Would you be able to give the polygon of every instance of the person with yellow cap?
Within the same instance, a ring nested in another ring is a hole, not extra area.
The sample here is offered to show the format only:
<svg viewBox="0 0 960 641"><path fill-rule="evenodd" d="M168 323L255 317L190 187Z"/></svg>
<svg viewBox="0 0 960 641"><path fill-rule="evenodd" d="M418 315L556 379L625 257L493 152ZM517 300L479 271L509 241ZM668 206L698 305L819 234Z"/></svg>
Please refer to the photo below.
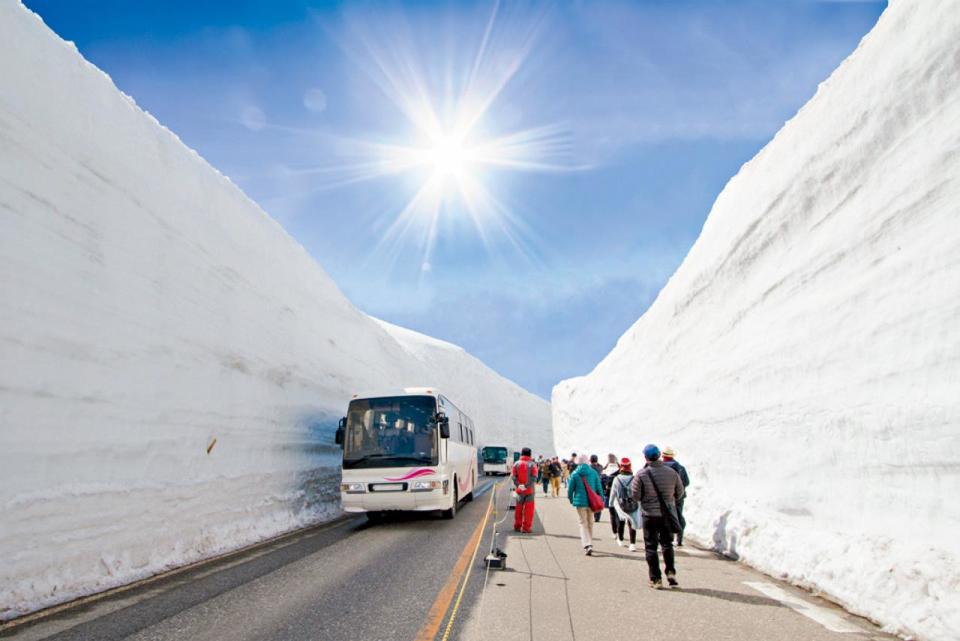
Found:
<svg viewBox="0 0 960 641"><path fill-rule="evenodd" d="M662 457L664 465L672 468L680 477L685 490L689 486L690 480L685 467L675 460L675 452L672 447L666 447L662 453ZM679 499L676 504L679 522L682 530L677 534L677 541L676 546L683 547L683 535L686 523L683 512L684 497Z"/></svg>

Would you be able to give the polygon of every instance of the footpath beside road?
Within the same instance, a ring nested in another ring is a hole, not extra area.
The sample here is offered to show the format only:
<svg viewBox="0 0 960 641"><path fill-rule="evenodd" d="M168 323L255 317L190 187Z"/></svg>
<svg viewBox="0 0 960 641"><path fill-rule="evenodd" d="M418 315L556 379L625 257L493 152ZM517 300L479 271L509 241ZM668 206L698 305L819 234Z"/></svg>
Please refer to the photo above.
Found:
<svg viewBox="0 0 960 641"><path fill-rule="evenodd" d="M566 499L564 490L559 499L538 494L533 534L523 535L512 532L512 511L501 524L500 547L508 554L506 570L487 570L484 588L465 618L458 637L466 641L568 641L598 639L668 639L672 641L827 641L869 639L875 641L896 639L869 622L813 595L690 543L677 550L679 589L657 591L649 587L642 543L642 532L638 532L637 552L616 546L606 512L595 527L594 556L583 555L575 512ZM489 532L483 542L489 548Z"/></svg>

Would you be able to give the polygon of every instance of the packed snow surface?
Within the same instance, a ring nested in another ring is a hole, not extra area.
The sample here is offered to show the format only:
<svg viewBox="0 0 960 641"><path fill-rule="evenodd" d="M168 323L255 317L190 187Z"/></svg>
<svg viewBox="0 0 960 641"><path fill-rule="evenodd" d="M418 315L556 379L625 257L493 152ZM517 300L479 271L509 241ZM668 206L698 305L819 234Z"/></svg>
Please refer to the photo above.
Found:
<svg viewBox="0 0 960 641"><path fill-rule="evenodd" d="M549 404L502 378L458 347L371 319L354 308L304 250L233 185L115 88L111 81L17 2L0 2L0 429L0 619L126 582L331 517L338 512L338 450L333 444L333 429L352 394L360 390L435 385L475 420L481 442L527 443L544 452L552 450Z"/></svg>
<svg viewBox="0 0 960 641"><path fill-rule="evenodd" d="M814 588L898 632L937 641L960 637L960 2L896 0L857 49L819 89L816 95L722 191L689 255L648 310L590 375L561 382L552 393L556 449L638 455L647 441L675 447L694 478L687 509L692 534L768 572Z"/></svg>

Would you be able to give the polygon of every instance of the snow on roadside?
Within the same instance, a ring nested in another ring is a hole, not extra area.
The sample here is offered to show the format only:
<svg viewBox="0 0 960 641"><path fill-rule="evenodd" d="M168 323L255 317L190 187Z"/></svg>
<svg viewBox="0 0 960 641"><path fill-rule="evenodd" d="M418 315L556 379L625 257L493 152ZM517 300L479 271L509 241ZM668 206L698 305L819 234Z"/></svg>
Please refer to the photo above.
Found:
<svg viewBox="0 0 960 641"><path fill-rule="evenodd" d="M742 168L720 194L693 249L648 310L590 375L562 382L552 392L556 449L638 454L647 441L676 447L695 480L686 508L692 534L768 572L818 590L893 631L933 641L960 640L960 351L960 17L957 2L893 1L871 33L764 150Z"/></svg>
<svg viewBox="0 0 960 641"><path fill-rule="evenodd" d="M0 292L0 613L5 619L232 549L333 516L339 511L335 484L339 459L331 432L351 395L360 389L436 385L475 419L481 439L524 438L548 447L551 443L549 405L494 373L460 348L377 322L356 310L309 255L238 189L116 89L112 82L17 1L0 4Z"/></svg>

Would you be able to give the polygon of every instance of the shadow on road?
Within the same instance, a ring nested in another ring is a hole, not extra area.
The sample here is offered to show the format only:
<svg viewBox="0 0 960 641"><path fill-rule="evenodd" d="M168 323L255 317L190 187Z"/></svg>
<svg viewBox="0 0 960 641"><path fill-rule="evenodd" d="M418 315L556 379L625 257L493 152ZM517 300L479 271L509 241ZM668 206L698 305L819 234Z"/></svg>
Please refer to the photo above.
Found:
<svg viewBox="0 0 960 641"><path fill-rule="evenodd" d="M750 605L784 607L782 603L773 599L761 596L748 595L734 592L705 588L681 588L675 592L686 594L691 594L704 596L719 599L730 602L744 603Z"/></svg>

